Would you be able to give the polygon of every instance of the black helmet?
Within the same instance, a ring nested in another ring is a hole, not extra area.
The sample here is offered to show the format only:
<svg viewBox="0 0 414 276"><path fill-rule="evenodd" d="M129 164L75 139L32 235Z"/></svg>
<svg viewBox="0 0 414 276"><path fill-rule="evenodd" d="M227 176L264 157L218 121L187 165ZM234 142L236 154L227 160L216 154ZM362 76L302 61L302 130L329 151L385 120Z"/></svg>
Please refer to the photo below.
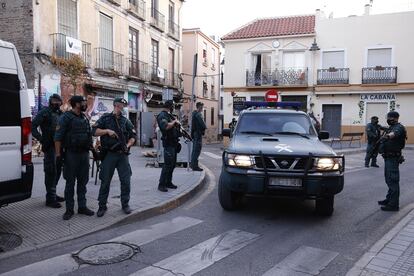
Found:
<svg viewBox="0 0 414 276"><path fill-rule="evenodd" d="M173 100L168 100L164 103L163 107L166 108L170 108L174 106L174 104Z"/></svg>
<svg viewBox="0 0 414 276"><path fill-rule="evenodd" d="M84 101L86 101L86 100L83 96L75 95L76 96L72 96L69 101L72 107L73 107L77 104L75 103L80 103Z"/></svg>
<svg viewBox="0 0 414 276"><path fill-rule="evenodd" d="M52 99L55 99L61 102L62 102L62 99L60 95L55 93L53 94L49 97L49 103L51 103Z"/></svg>
<svg viewBox="0 0 414 276"><path fill-rule="evenodd" d="M394 111L390 111L389 113L388 111L387 117L391 118L395 118L398 119L400 115L399 114L398 112Z"/></svg>

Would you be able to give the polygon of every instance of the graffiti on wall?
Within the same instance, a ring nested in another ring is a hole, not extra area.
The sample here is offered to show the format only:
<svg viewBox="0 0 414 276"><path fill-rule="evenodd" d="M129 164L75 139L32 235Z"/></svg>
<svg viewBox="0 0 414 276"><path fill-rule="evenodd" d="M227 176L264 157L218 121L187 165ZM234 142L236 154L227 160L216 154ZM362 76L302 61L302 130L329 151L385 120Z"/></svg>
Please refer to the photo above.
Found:
<svg viewBox="0 0 414 276"><path fill-rule="evenodd" d="M50 74L42 76L41 81L41 93L40 100L41 106L48 106L48 100L51 95L55 93L60 95L61 93L60 84L61 78L59 74Z"/></svg>

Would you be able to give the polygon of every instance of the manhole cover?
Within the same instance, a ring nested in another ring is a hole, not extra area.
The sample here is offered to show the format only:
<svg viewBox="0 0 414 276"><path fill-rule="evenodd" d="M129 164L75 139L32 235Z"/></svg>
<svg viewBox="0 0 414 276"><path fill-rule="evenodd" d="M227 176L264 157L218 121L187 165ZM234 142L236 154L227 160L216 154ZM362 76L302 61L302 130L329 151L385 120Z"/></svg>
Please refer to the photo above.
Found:
<svg viewBox="0 0 414 276"><path fill-rule="evenodd" d="M18 235L12 233L8 233L0 232L0 253L12 250L22 244L22 238Z"/></svg>
<svg viewBox="0 0 414 276"><path fill-rule="evenodd" d="M141 251L139 247L135 245L127 243L119 242L106 242L89 246L84 248L76 253L72 254L73 258L79 263L81 264L100 265L104 265L118 263L129 259Z"/></svg>

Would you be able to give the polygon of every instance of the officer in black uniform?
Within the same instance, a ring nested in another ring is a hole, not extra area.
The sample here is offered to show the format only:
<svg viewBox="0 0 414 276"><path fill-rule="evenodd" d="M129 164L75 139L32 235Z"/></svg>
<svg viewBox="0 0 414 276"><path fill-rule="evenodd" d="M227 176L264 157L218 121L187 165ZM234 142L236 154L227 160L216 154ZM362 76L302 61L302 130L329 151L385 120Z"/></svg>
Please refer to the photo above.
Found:
<svg viewBox="0 0 414 276"><path fill-rule="evenodd" d="M64 198L56 195L56 187L60 178L62 166L62 162L56 162L54 142L54 136L58 119L62 113L60 109L62 102L61 97L57 94L52 94L49 99L49 106L43 109L37 114L32 123L32 135L41 143L44 156L44 170L45 176L46 198L46 206L54 208L60 208L62 205L58 202L63 202ZM41 133L38 131L40 126Z"/></svg>
<svg viewBox="0 0 414 276"><path fill-rule="evenodd" d="M127 105L127 101L122 98L116 98L113 103L114 107L113 112L104 114L94 125L92 131L93 135L101 137L102 156L104 156L101 165L100 177L101 183L98 200L99 200L99 208L97 214L98 217L102 217L105 213L107 209L106 205L110 188L110 183L116 168L120 179L121 191L121 202L123 211L129 215L132 211L129 205L130 195L130 181L132 173L128 157L130 149L134 144L136 140L136 134L131 121L122 115L122 111Z"/></svg>
<svg viewBox="0 0 414 276"><path fill-rule="evenodd" d="M377 160L378 150L375 150L375 146L378 141L380 138L381 133L381 129L384 129L378 123L378 117L374 115L371 119L371 122L367 124L366 129L367 140L368 140L366 152L365 163L365 167L369 167L370 165L370 160L371 162L371 167L379 167L377 164Z"/></svg>
<svg viewBox="0 0 414 276"><path fill-rule="evenodd" d="M178 187L172 183L172 177L174 169L176 165L177 151L179 147L179 142L180 132L178 128L180 124L178 120L172 115L174 108L174 102L171 100L169 100L164 103L164 108L162 112L157 116L157 122L159 127L162 134L162 141L164 149L164 162L161 173L159 183L158 190L163 192L167 192L169 190L166 188L174 189Z"/></svg>
<svg viewBox="0 0 414 276"><path fill-rule="evenodd" d="M402 155L402 150L405 146L405 142L407 135L405 127L398 122L399 116L398 112L392 111L387 114L387 122L390 126L387 130L385 136L381 140L379 151L383 156L385 164L385 181L388 187L388 192L385 200L379 201L378 204L383 206L380 208L384 211L399 211L399 197L400 191L399 182L400 178L399 171L399 165L405 161Z"/></svg>
<svg viewBox="0 0 414 276"><path fill-rule="evenodd" d="M191 167L193 171L202 171L203 169L199 167L198 163L198 159L200 155L202 147L202 138L205 133L206 128L207 128L201 113L203 109L204 105L202 102L197 102L195 111L193 111L191 125L191 134L193 141L193 145L191 163Z"/></svg>
<svg viewBox="0 0 414 276"><path fill-rule="evenodd" d="M70 100L72 110L65 112L60 118L56 130L55 139L56 157L58 160L62 158L61 151L63 145L64 151L64 165L63 174L66 181L65 191L66 211L63 216L63 220L69 220L74 214L74 196L75 180L77 184L78 213L93 217L94 212L87 207L86 202L86 188L89 178L89 151L92 147L92 133L89 121L83 113L87 108L85 97L79 96L73 96Z"/></svg>

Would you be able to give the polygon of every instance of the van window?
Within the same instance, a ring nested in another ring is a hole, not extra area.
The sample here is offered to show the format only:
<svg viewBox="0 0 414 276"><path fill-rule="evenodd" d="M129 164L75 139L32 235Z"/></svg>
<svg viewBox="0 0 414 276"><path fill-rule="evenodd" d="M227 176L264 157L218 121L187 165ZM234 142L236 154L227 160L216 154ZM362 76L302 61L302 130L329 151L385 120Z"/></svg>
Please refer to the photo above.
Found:
<svg viewBox="0 0 414 276"><path fill-rule="evenodd" d="M12 49L10 48L0 47L0 68L3 68L11 70L17 70L16 62L14 54Z"/></svg>
<svg viewBox="0 0 414 276"><path fill-rule="evenodd" d="M11 74L0 73L0 103L2 103L2 107L0 109L0 127L5 126L20 126L21 115L20 108L20 83L17 75Z"/></svg>

